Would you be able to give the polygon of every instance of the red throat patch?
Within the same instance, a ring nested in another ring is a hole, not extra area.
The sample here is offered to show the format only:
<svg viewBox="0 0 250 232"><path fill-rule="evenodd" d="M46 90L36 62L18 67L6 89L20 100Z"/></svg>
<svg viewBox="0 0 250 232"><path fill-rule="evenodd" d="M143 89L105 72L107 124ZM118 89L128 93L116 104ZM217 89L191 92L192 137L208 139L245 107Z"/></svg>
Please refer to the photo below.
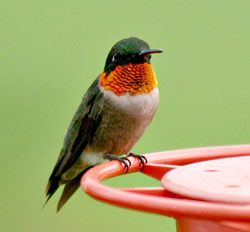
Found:
<svg viewBox="0 0 250 232"><path fill-rule="evenodd" d="M147 93L151 92L158 84L152 65L148 63L139 64L135 64L129 63L131 64L127 64L118 66L112 71L108 74L104 72L99 77L100 82L100 86L104 88L105 90L109 90L113 92L117 95L123 95L127 93L134 95L140 94Z"/></svg>

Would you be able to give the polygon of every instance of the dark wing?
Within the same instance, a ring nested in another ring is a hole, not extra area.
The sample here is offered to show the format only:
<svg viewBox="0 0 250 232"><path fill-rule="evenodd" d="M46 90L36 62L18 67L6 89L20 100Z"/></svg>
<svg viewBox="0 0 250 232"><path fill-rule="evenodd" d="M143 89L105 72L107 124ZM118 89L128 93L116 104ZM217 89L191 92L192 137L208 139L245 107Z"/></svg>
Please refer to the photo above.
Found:
<svg viewBox="0 0 250 232"><path fill-rule="evenodd" d="M60 155L56 164L49 179L49 182L47 186L46 193L49 199L57 189L59 187L60 177L64 172L70 168L79 157L86 146L90 143L97 128L101 120L102 116L103 99L103 95L100 91L98 82L99 78L97 78L92 84L84 96L82 101L75 114L70 124L69 128L65 137L63 147L61 150Z"/></svg>

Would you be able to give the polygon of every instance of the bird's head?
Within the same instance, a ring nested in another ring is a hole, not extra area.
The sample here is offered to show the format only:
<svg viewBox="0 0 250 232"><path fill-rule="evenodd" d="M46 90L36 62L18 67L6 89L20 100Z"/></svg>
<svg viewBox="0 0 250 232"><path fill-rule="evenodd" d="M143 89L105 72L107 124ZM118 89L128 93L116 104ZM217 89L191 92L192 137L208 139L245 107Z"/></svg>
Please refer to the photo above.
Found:
<svg viewBox="0 0 250 232"><path fill-rule="evenodd" d="M157 81L151 63L150 65L151 54L156 53L160 53L163 51L159 49L150 49L149 45L144 41L135 37L129 37L131 38L124 39L116 43L111 49L107 57L103 73L100 76L100 84L104 89L112 91L118 95L123 95L127 93L134 95L149 92L153 90L157 85Z"/></svg>

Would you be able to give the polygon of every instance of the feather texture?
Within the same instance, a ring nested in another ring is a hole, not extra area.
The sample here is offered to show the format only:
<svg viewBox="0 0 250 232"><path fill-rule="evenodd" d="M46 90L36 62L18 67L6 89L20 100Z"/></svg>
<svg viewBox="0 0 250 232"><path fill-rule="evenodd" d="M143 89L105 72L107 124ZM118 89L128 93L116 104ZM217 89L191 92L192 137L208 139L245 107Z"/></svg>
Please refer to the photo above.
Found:
<svg viewBox="0 0 250 232"><path fill-rule="evenodd" d="M103 94L99 90L98 77L90 87L84 96L82 101L75 114L70 124L69 128L65 137L63 147L60 153L60 155L50 177L46 190L47 200L52 196L59 186L61 179L60 180L61 175L71 167L77 160L86 146L90 143L99 123L100 123L102 116L101 111Z"/></svg>

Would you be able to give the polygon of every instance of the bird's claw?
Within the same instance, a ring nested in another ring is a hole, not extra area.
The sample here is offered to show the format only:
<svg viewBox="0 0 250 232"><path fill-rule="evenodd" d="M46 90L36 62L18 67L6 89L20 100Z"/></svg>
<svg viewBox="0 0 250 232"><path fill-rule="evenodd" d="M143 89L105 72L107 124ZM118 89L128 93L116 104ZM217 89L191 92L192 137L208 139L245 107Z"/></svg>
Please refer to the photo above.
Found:
<svg viewBox="0 0 250 232"><path fill-rule="evenodd" d="M130 165L131 167L131 162L128 158L124 157L125 158L121 158L121 160L120 160L124 166L125 172L126 173L128 173L129 169Z"/></svg>
<svg viewBox="0 0 250 232"><path fill-rule="evenodd" d="M139 159L139 166L141 166L141 170L143 170L145 165L147 162L147 158L145 156L141 155L137 155L133 153L129 153L128 157L129 156L131 156Z"/></svg>
<svg viewBox="0 0 250 232"><path fill-rule="evenodd" d="M129 169L131 165L131 161L126 157L121 157L113 155L105 155L105 158L111 161L114 160L120 161L122 163L125 170L125 173L128 173Z"/></svg>

